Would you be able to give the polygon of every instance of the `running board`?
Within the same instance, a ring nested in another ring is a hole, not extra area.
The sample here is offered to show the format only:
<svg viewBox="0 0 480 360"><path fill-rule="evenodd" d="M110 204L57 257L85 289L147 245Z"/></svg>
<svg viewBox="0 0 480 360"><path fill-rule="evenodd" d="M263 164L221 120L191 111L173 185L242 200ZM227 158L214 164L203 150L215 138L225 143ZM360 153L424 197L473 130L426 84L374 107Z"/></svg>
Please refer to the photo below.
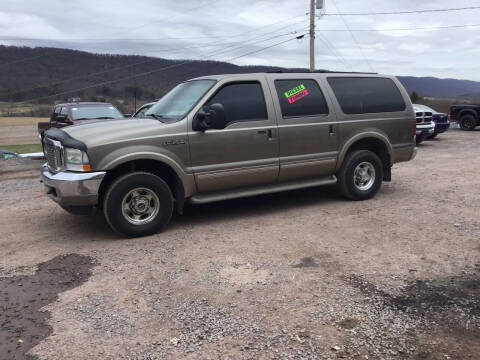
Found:
<svg viewBox="0 0 480 360"><path fill-rule="evenodd" d="M192 196L189 200L190 203L199 204L214 202L233 199L260 195L286 191L320 186L334 184L337 182L337 178L333 175L329 177L279 183L269 185L236 189L232 190L199 194Z"/></svg>

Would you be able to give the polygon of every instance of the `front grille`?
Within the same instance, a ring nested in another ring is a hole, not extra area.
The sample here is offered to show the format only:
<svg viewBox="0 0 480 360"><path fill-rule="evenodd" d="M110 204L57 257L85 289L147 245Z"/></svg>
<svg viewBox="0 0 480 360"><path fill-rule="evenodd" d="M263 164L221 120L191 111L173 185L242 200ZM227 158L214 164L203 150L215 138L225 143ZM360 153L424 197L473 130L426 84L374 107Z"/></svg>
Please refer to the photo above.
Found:
<svg viewBox="0 0 480 360"><path fill-rule="evenodd" d="M45 158L46 156L48 166L51 171L57 172L61 170L63 166L63 147L60 142L47 138L45 138L44 142Z"/></svg>
<svg viewBox="0 0 480 360"><path fill-rule="evenodd" d="M427 124L432 122L432 113L430 112L416 112L416 120L417 124Z"/></svg>

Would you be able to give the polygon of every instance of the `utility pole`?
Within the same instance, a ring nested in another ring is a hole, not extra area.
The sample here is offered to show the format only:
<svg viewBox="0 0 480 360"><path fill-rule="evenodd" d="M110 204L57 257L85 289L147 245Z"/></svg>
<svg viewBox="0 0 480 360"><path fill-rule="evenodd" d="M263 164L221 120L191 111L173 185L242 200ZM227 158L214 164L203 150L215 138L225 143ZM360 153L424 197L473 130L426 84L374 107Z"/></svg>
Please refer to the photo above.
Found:
<svg viewBox="0 0 480 360"><path fill-rule="evenodd" d="M309 31L310 39L310 72L314 72L315 70L315 0L310 0L310 33Z"/></svg>

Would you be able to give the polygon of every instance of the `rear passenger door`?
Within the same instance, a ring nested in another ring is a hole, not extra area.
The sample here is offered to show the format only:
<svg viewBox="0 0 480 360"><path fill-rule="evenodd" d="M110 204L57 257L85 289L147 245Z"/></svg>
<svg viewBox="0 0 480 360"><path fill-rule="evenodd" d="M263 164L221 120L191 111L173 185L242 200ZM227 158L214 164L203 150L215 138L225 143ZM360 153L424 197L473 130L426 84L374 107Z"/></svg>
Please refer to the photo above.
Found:
<svg viewBox="0 0 480 360"><path fill-rule="evenodd" d="M250 78L242 78L242 81L229 81L220 83L206 102L201 105L219 103L224 106L227 124L225 129L217 130L212 129L204 132L192 131L191 121L189 127L189 139L192 169L194 173L199 193L274 183L278 178L279 167L278 160L278 150L277 127L271 96L264 75Z"/></svg>
<svg viewBox="0 0 480 360"><path fill-rule="evenodd" d="M306 178L313 178L333 174L335 169L338 152L337 136L336 132L335 115L332 111L332 107L324 92L320 83L312 76L297 74L297 77L273 76L269 78L269 84L273 94L274 100L277 104L279 136L280 148L279 152L280 160L280 166L279 181L285 181Z"/></svg>

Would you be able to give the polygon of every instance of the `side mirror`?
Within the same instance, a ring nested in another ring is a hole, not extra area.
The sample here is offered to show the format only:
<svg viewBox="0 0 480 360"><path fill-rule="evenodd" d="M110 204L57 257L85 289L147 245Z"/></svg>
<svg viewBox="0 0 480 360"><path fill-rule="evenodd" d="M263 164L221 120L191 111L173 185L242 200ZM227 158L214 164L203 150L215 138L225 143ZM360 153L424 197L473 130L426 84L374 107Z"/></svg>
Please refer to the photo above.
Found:
<svg viewBox="0 0 480 360"><path fill-rule="evenodd" d="M215 104L205 106L198 112L193 121L193 131L204 131L210 129L224 129L226 126L226 117L224 107L221 103L213 103Z"/></svg>
<svg viewBox="0 0 480 360"><path fill-rule="evenodd" d="M67 121L67 117L64 115L57 115L55 120L59 122L65 122Z"/></svg>

